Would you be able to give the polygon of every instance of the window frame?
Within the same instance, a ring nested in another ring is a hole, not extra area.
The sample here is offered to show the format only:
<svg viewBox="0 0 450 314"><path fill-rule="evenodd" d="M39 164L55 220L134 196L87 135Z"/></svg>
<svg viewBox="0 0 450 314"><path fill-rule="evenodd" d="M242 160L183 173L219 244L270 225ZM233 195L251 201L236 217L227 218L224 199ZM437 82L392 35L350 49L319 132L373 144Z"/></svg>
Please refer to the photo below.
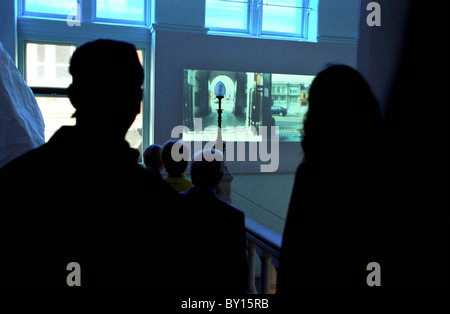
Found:
<svg viewBox="0 0 450 314"><path fill-rule="evenodd" d="M305 41L316 41L316 38L309 38L309 25L311 11L318 10L318 6L317 1L304 0L300 0L302 4L298 7L302 9L300 30L297 32L283 32L263 30L263 17L264 7L268 5L263 3L268 0L248 0L247 5L247 28L243 29L238 29L221 27L209 26L206 23L206 8L205 11L205 28L209 29L208 33L213 34L215 33L220 34L226 34L238 36L247 36L261 38L268 38L283 39ZM225 2L228 0L222 0ZM206 5L206 0L205 1L205 7Z"/></svg>
<svg viewBox="0 0 450 314"><path fill-rule="evenodd" d="M128 26L149 26L151 17L150 13L150 9L151 5L150 5L149 1L145 0L144 3L144 21L137 21L122 19L101 18L97 17L97 0L93 0L95 1L92 1L93 21L95 23L114 24L118 24Z"/></svg>
<svg viewBox="0 0 450 314"><path fill-rule="evenodd" d="M41 19L60 20L66 20L68 15L51 13L45 13L29 11L26 11L26 3L25 5L26 0L18 0L18 17L25 17ZM79 9L81 6L81 1L83 0L76 0Z"/></svg>
<svg viewBox="0 0 450 314"><path fill-rule="evenodd" d="M251 12L252 14L252 10L249 8L253 5L250 1L248 2L247 3L247 27L240 29L242 28L235 28L217 27L213 27L215 26L210 27L206 25L206 0L205 1L205 27L217 32L226 32L240 34L251 34L251 23L250 21L252 17Z"/></svg>
<svg viewBox="0 0 450 314"><path fill-rule="evenodd" d="M151 66L150 57L152 41L149 35L149 29L146 24L135 24L120 20L96 21L95 16L96 1L89 1L77 0L80 10L80 26L74 25L69 27L67 15L62 20L61 15L33 14L24 11L25 0L15 0L17 5L17 67L26 80L26 44L30 43L73 46L78 47L86 42L101 38L107 38L125 41L135 44L136 50L142 50L144 69L143 98L141 111L142 117L142 148L147 147L154 140L154 126L153 119L154 109L151 103L150 90ZM31 87L36 97L67 97L67 88L51 87L38 87ZM150 5L146 1L145 23L150 23Z"/></svg>
<svg viewBox="0 0 450 314"><path fill-rule="evenodd" d="M24 55L18 60L23 60L23 66L20 68L24 69L21 72L26 82L27 80L27 68L26 64L27 60L27 44L49 45L66 46L75 46L75 50L79 45L75 42L46 41L40 40L33 40L27 39L23 41L23 49L19 49L19 55ZM67 88L60 87L40 86L33 86L28 84L28 81L27 84L34 93L40 96L44 95L48 97L52 95L56 97L63 97L67 96Z"/></svg>
<svg viewBox="0 0 450 314"><path fill-rule="evenodd" d="M307 22L305 23L305 17L309 14L308 10L309 6L309 0L300 0L301 4L298 8L302 10L301 17L301 26L298 26L299 29L298 32L283 32L275 31L263 30L263 18L264 10L265 6L270 6L267 4L262 4L260 11L260 23L261 25L259 29L261 36L275 36L290 37L298 39L307 39L307 30L305 33L305 24L308 24ZM288 7L290 6L285 6ZM295 7L290 7L293 8ZM306 37L305 35L306 32Z"/></svg>

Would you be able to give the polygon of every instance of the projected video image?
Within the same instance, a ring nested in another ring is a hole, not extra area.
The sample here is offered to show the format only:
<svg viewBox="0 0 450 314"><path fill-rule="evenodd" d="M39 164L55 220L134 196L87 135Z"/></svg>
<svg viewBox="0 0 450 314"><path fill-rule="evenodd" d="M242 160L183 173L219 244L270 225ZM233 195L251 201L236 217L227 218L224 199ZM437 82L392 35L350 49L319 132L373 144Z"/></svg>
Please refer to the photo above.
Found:
<svg viewBox="0 0 450 314"><path fill-rule="evenodd" d="M308 90L315 76L307 75L300 75L265 73L218 71L185 69L184 74L184 108L183 112L184 124L188 129L183 135L183 139L190 141L213 141L217 138L218 115L217 111L219 103L214 93L214 87L220 81L225 85L226 91L225 95L221 102L222 114L222 136L225 141L261 141L262 137L261 132L262 126L268 127L269 131L271 126L279 126L279 141L300 141L305 116L308 109Z"/></svg>

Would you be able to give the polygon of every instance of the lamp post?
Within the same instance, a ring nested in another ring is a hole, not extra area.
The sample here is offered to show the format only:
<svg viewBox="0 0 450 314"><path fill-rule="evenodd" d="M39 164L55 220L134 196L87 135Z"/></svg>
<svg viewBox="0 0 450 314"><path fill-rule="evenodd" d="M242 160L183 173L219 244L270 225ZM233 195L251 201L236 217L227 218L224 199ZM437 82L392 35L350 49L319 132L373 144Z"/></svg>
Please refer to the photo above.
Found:
<svg viewBox="0 0 450 314"><path fill-rule="evenodd" d="M218 113L218 130L216 144L216 148L223 151L225 159L225 143L223 143L222 134L222 113L223 111L221 107L221 102L225 95L226 91L225 85L220 81L215 85L214 92L219 103L217 111ZM231 204L231 183L234 177L230 172L224 161L224 173L222 178L216 188L216 194L222 199Z"/></svg>
<svg viewBox="0 0 450 314"><path fill-rule="evenodd" d="M218 115L218 127L217 142L217 146L223 149L224 151L222 136L221 127L222 129L222 113L223 111L221 107L221 102L225 95L226 91L225 84L224 86L223 82L220 81L215 85L214 92L218 101L218 110L217 108Z"/></svg>

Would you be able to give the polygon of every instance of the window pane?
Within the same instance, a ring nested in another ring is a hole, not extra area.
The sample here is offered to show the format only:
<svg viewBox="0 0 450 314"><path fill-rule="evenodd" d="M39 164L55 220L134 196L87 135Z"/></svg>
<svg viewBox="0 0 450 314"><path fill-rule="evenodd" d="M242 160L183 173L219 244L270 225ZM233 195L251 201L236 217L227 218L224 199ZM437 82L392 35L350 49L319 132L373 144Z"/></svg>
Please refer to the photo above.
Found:
<svg viewBox="0 0 450 314"><path fill-rule="evenodd" d="M247 1L243 0L233 0L232 2L217 0L206 0L206 7L205 26L210 27L224 28L239 29L247 29L247 20L248 16Z"/></svg>
<svg viewBox="0 0 450 314"><path fill-rule="evenodd" d="M75 119L71 118L75 110L68 98L52 97L41 97L37 96L36 99L43 116L45 125L45 141L48 141L53 135L61 126L68 125L75 125Z"/></svg>
<svg viewBox="0 0 450 314"><path fill-rule="evenodd" d="M140 62L142 66L144 66L143 61L143 57L144 59L143 52L144 54L143 50L137 50L137 54Z"/></svg>
<svg viewBox="0 0 450 314"><path fill-rule="evenodd" d="M263 13L262 30L271 32L294 33L299 33L301 29L302 21L302 11L301 7L302 1L292 0L275 0L267 2L269 3L263 6Z"/></svg>
<svg viewBox="0 0 450 314"><path fill-rule="evenodd" d="M72 46L41 44L28 43L26 46L26 81L29 86L46 87L55 87L66 88L71 84L72 80L69 70L70 59L76 47Z"/></svg>
<svg viewBox="0 0 450 314"><path fill-rule="evenodd" d="M75 113L75 109L68 98L56 97L43 97L37 96L36 99L39 107L42 113L45 125L45 141L47 142L60 127L67 125L75 125L76 119L71 117ZM131 147L142 149L142 112L136 116L136 118L126 135L126 139L129 143Z"/></svg>
<svg viewBox="0 0 450 314"><path fill-rule="evenodd" d="M142 158L142 150L143 132L143 128L142 105L142 101L141 103L141 111L136 117L134 122L129 129L127 133L125 138L129 143L131 147L139 149L141 156L140 158ZM143 61L143 57L144 51L142 50L137 50L138 57L140 61L141 65L143 65L144 67Z"/></svg>
<svg viewBox="0 0 450 314"><path fill-rule="evenodd" d="M99 18L112 19L133 21L138 22L145 22L145 0L97 0L96 5L96 17Z"/></svg>
<svg viewBox="0 0 450 314"><path fill-rule="evenodd" d="M134 122L129 129L126 135L125 139L127 140L131 147L139 149L142 155L142 142L143 136L142 138L143 133L142 124L142 110L136 117L135 121ZM141 107L142 109L142 105L141 103Z"/></svg>
<svg viewBox="0 0 450 314"><path fill-rule="evenodd" d="M25 11L28 12L48 14L52 14L67 15L74 11L75 8L77 8L77 0L25 0Z"/></svg>

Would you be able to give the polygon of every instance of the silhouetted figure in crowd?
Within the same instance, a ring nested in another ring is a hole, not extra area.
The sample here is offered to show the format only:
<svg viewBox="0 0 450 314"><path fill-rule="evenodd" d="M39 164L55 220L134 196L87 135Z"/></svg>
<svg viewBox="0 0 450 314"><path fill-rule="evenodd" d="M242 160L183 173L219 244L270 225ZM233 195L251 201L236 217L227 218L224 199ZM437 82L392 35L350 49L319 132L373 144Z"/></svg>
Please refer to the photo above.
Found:
<svg viewBox="0 0 450 314"><path fill-rule="evenodd" d="M144 159L144 163L147 169L153 174L162 180L162 176L160 172L161 172L163 168L163 164L161 156L161 145L156 144L152 144L145 149L143 155Z"/></svg>
<svg viewBox="0 0 450 314"><path fill-rule="evenodd" d="M185 271L183 280L179 280L184 286L179 288L185 291L196 294L245 294L247 287L246 234L245 225L245 217L243 212L217 197L215 193L215 188L223 176L223 155L219 150L209 149L196 153L190 167L193 186L188 190L180 194L185 200L184 207L185 215L189 216L186 235L190 243L185 249L185 254L190 257L186 266L191 271Z"/></svg>
<svg viewBox="0 0 450 314"><path fill-rule="evenodd" d="M164 144L161 154L164 167L169 175L164 180L171 185L175 191L179 192L184 191L188 189L192 186L192 182L185 177L185 172L188 165L188 161L190 154L190 150L188 146L181 141L170 140Z"/></svg>
<svg viewBox="0 0 450 314"><path fill-rule="evenodd" d="M304 126L304 138L302 144L305 158L298 168L292 193L284 234L279 267L277 292L281 294L298 293L321 293L369 292L366 278L369 273L366 269L370 262L383 263L381 252L383 225L380 195L380 171L382 167L380 157L380 131L381 119L378 104L367 83L357 71L345 65L333 65L318 74L310 87L309 108Z"/></svg>
<svg viewBox="0 0 450 314"><path fill-rule="evenodd" d="M164 251L168 246L162 233L168 228L166 213L175 213L177 194L164 182L155 178L136 162L136 157L124 137L140 110L144 73L133 45L123 42L108 40L98 40L81 45L73 54L70 64L70 72L74 80L68 90L70 100L75 108L76 125L72 127L65 126L58 130L48 143L14 160L0 171L0 186L2 205L1 220L2 257L0 261L3 272L0 286L3 291L58 292L166 292L164 284L171 281L168 277L170 259ZM70 276L72 268L66 269L70 262L77 262L81 268L81 286L69 286L67 282L74 282L77 278ZM153 198L165 199L164 212L147 200ZM108 156L92 153L104 150ZM165 261L156 256L165 256Z"/></svg>

